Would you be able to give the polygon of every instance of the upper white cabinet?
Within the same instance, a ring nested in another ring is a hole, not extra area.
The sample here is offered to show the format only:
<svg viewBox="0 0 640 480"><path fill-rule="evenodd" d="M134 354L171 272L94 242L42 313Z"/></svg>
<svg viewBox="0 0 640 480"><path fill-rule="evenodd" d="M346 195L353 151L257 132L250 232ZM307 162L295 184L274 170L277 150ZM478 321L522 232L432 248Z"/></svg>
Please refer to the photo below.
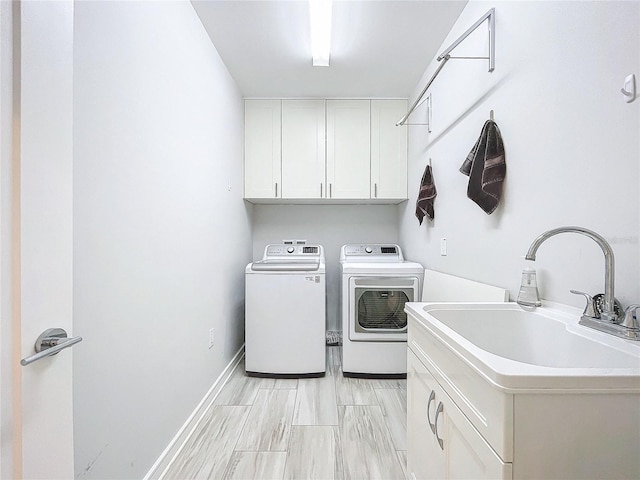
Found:
<svg viewBox="0 0 640 480"><path fill-rule="evenodd" d="M407 199L407 127L394 125L406 113L408 108L406 100L385 100L371 100L371 197L375 199Z"/></svg>
<svg viewBox="0 0 640 480"><path fill-rule="evenodd" d="M282 197L296 199L323 198L325 187L325 105L324 100L282 100Z"/></svg>
<svg viewBox="0 0 640 480"><path fill-rule="evenodd" d="M371 199L370 184L371 161L370 150L370 122L371 112L369 100L327 100L327 179L329 186L329 193L328 198L353 199Z"/></svg>
<svg viewBox="0 0 640 480"><path fill-rule="evenodd" d="M245 102L245 187L244 194L246 198L259 198L272 199L281 197L281 127L282 109L280 100L254 100Z"/></svg>
<svg viewBox="0 0 640 480"><path fill-rule="evenodd" d="M334 99L290 100L285 99L253 100L247 99L245 105L245 198L258 203L287 202L292 203L397 203L407 199L407 127L396 127L395 122L406 112L407 100L371 100L367 99L349 100Z"/></svg>

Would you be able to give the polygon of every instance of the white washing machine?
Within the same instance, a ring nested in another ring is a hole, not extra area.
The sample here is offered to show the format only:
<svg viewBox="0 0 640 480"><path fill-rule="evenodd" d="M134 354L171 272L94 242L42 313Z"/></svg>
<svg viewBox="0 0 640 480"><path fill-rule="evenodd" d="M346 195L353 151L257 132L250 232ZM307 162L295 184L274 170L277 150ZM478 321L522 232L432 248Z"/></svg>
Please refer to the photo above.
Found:
<svg viewBox="0 0 640 480"><path fill-rule="evenodd" d="M399 245L379 244L354 244L342 246L340 259L341 271L341 300L343 339L342 356L343 372L345 376L352 376L390 378L406 378L407 317L403 307L406 302L420 301L424 274L424 267L418 263L405 261Z"/></svg>
<svg viewBox="0 0 640 480"><path fill-rule="evenodd" d="M245 303L245 367L247 375L289 378L321 376L325 375L326 311L325 260L323 247L319 245L295 245L275 244L266 246L262 260L248 264L245 271L246 298Z"/></svg>

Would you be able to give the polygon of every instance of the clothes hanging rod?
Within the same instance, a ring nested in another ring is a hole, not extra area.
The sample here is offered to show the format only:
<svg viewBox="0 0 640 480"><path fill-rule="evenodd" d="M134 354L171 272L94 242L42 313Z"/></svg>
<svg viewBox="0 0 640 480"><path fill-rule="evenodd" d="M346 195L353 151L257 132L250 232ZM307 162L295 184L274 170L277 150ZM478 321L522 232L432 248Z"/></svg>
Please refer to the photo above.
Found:
<svg viewBox="0 0 640 480"><path fill-rule="evenodd" d="M438 67L414 103L409 110L403 117L401 120L396 123L396 126L400 126L404 125L408 118L413 112L417 107L420 101L439 73L448 61L451 58L447 55L442 59L444 60Z"/></svg>
<svg viewBox="0 0 640 480"><path fill-rule="evenodd" d="M492 8L468 29L436 58L438 62L442 62L432 76L407 113L396 124L396 126L401 126L405 124L409 117L417 107L424 95L449 59L488 59L489 63L488 71L491 72L495 69L495 8ZM489 40L489 57L453 57L449 54L476 29L486 20L488 20Z"/></svg>

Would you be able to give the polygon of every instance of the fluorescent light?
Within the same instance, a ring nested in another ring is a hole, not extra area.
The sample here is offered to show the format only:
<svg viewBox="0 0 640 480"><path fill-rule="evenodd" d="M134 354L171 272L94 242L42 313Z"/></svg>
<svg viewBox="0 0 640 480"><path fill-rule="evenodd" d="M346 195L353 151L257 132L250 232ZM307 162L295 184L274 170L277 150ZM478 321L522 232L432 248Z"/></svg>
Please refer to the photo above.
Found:
<svg viewBox="0 0 640 480"><path fill-rule="evenodd" d="M331 39L332 0L309 0L310 16L311 47L313 62L313 66L329 66Z"/></svg>

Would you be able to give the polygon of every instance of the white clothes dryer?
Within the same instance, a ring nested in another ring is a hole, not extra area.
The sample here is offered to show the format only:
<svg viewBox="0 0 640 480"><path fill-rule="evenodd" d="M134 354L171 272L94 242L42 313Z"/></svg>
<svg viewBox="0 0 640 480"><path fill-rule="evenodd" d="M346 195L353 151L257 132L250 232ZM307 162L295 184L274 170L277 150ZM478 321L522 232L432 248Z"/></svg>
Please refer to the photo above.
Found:
<svg viewBox="0 0 640 480"><path fill-rule="evenodd" d="M345 376L380 378L406 378L407 318L404 308L405 303L420 301L425 268L419 263L405 261L399 245L381 244L342 245L340 258L341 276L341 303L343 338L342 357L343 372Z"/></svg>
<svg viewBox="0 0 640 480"><path fill-rule="evenodd" d="M247 375L286 378L325 376L326 309L325 257L323 247L319 245L301 245L273 244L266 246L262 260L248 264L245 271L245 368Z"/></svg>

